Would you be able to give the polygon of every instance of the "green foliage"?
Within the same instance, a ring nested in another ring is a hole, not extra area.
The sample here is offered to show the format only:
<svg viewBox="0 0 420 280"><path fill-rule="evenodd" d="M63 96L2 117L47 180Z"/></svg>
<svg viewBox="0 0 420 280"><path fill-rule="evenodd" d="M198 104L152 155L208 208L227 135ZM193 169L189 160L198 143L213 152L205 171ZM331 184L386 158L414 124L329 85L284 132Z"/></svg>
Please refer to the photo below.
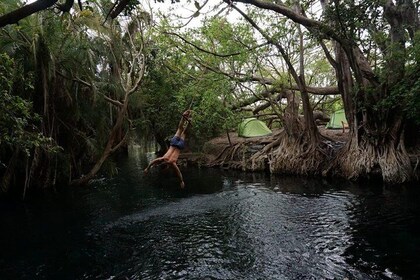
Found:
<svg viewBox="0 0 420 280"><path fill-rule="evenodd" d="M361 40L362 38L361 30L369 28L374 23L378 28L382 24L380 14L380 1L363 0L361 1L344 0L342 1L334 1L327 6L327 9L324 14L325 20L332 23L337 27L336 30L344 37L351 38L354 40Z"/></svg>
<svg viewBox="0 0 420 280"><path fill-rule="evenodd" d="M418 77L414 80L414 84L411 85L408 89L407 93L407 97L408 101L405 110L407 113L408 118L414 120L419 126L420 124L420 93L419 95L420 89L420 77Z"/></svg>
<svg viewBox="0 0 420 280"><path fill-rule="evenodd" d="M63 178L73 178L83 173L88 165L100 155L107 140L118 109L105 101L104 96L121 101L124 93L119 70L128 70L133 52L130 48L130 39L139 40L139 33L130 37L123 31L126 25L131 31L136 30L135 24L126 22L128 17L115 18L113 23L104 23L104 18L116 1L98 0L84 3L84 11L75 10L61 17L54 16L48 11L36 14L21 21L18 25L8 26L0 31L0 83L0 151L2 158L10 158L10 150L18 148L32 155L35 147L51 147L53 141L64 149L57 155L50 149L45 154L45 159L55 154L62 162L57 173ZM285 88L295 84L275 45L261 45L267 41L247 23L239 20L232 23L218 12L205 18L207 24L193 29L175 29L169 17L161 18L153 30L149 27L151 17L139 7L139 0L131 0L123 13L132 17L137 16L147 25L146 36L152 31L151 40L145 41L144 52L147 67L140 88L130 98L128 113L142 139L164 138L172 136L183 111L191 107L194 113L190 136L198 146L210 138L235 128L244 113L233 112L231 108L271 88ZM400 59L406 61L405 77L381 97L378 89L364 90L365 95L356 100L358 108L380 111L403 109L407 116L419 122L420 110L419 92L420 88L418 62L420 58L418 39L408 44L407 53L396 52L389 44L389 31L383 18L382 1L345 1L332 1L323 19L341 36L353 41L374 64L383 84L392 74L392 69L385 69L387 60ZM300 54L299 31L295 23L270 11L247 7L247 13L275 41L285 49L293 65L298 69ZM309 30L301 29L304 34L305 80L308 86L336 86L336 76L319 47L317 38L308 35ZM338 97L310 96L312 106L328 112L344 107ZM4 12L17 7L16 1L2 1L0 11ZM275 82L265 84L251 79L259 76ZM41 84L41 62L45 62L45 83ZM309 14L313 1L300 2ZM378 52L382 44L387 47L388 54ZM332 53L335 47L325 40L327 47ZM272 113L272 108L267 108L263 113ZM294 1L284 1L285 5L292 5ZM46 160L44 168L51 168Z"/></svg>
<svg viewBox="0 0 420 280"><path fill-rule="evenodd" d="M149 139L154 135L160 135L167 137L175 133L180 114L181 114L183 109L177 102L175 97L176 91L179 86L177 81L174 80L170 73L167 72L162 69L151 71L145 81L144 86L141 90L141 96L136 97L131 107L135 114L140 120L137 121L138 127L137 125L138 130L142 132L142 136Z"/></svg>
<svg viewBox="0 0 420 280"><path fill-rule="evenodd" d="M366 93L367 98L363 106L369 106L381 117L384 122L388 116L387 112L394 110L398 111L402 110L408 118L414 121L415 123L420 124L420 67L419 63L420 59L420 46L418 42L420 38L420 32L417 32L416 36L412 45L409 46L405 52L397 52L392 54L393 58L391 60L396 60L406 61L404 69L404 76L394 83L383 83L390 87L386 92L381 94L381 97L378 101L378 92L382 89L374 88L368 89ZM402 69L397 69L390 67L385 70L389 73L383 74L383 79L390 76L392 80L396 80L391 76L400 74Z"/></svg>
<svg viewBox="0 0 420 280"><path fill-rule="evenodd" d="M78 177L87 170L100 154L109 135L113 114L110 114L109 105L97 92L107 87L104 82L114 83L97 70L103 69L104 62L110 53L103 41L98 40L86 27L89 20L94 23L89 25L94 27L99 20L94 15L84 16L82 21L79 15L67 15L61 18L55 16L46 18L41 13L36 16L29 17L21 22L20 26L8 26L0 32L0 51L8 53L1 56L1 83L0 122L1 131L0 158L6 162L11 156L11 150L19 149L27 154L38 166L31 181L37 186L49 187L52 179L41 176L41 174L55 174L58 182L68 182L70 178ZM26 170L22 159L13 172L18 173ZM61 163L54 166L52 158L56 158ZM37 149L36 157L34 152L37 147L42 149ZM25 179L24 174L18 178ZM16 181L18 185L24 182Z"/></svg>
<svg viewBox="0 0 420 280"><path fill-rule="evenodd" d="M211 138L219 135L228 129L236 127L236 124L233 112L226 107L229 102L232 97L230 82L226 79L221 79L214 74L207 74L198 82L191 83L181 89L180 94L180 98L191 96L193 115L193 133L197 140L201 143Z"/></svg>
<svg viewBox="0 0 420 280"><path fill-rule="evenodd" d="M232 126L229 122L234 114L224 105L223 99L230 98L230 86L226 79L222 80L215 75L208 74L201 77L199 81L194 80L180 72L172 72L164 67L160 68L155 65L156 68L149 72L141 91L141 95L135 98L135 102L131 106L132 110L136 118L137 130L142 132L142 136L150 139L152 135L168 138L174 134L180 118L183 111L190 108L193 110L193 122L190 131L190 136L200 143L204 142L210 138L220 134L223 130ZM173 54L170 56L180 63L179 56ZM167 65L172 62L166 60Z"/></svg>
<svg viewBox="0 0 420 280"><path fill-rule="evenodd" d="M52 143L52 139L43 136L38 130L37 124L40 122L40 116L32 112L32 103L19 96L10 94L14 81L18 81L27 87L31 87L31 80L27 81L15 68L17 64L6 54L0 54L0 146L6 146L12 149L17 149L23 151L28 157L33 147L42 147L51 151L56 151L56 147Z"/></svg>
<svg viewBox="0 0 420 280"><path fill-rule="evenodd" d="M407 115L407 117L411 119L419 125L420 125L420 31L417 31L414 38L413 43L407 50L408 62L406 66L406 73L404 79L398 84L397 89L405 95L403 99L406 103L404 109ZM396 101L397 103L401 103L401 99Z"/></svg>
<svg viewBox="0 0 420 280"><path fill-rule="evenodd" d="M232 93L232 84L227 78L199 68L193 58L198 57L211 67L218 67L224 61L208 53L197 52L197 49L187 44L179 48L180 42L173 41L175 37L170 37L155 32L154 45L150 47L149 67L141 90L141 94L135 97L135 102L131 104L131 111L136 119L137 131L141 131L144 136L169 137L173 135L183 111L190 108L193 110L193 124L190 130L190 136L198 146L205 141L237 125L233 114L227 106L235 101ZM200 34L195 30L191 30L182 35L196 45L216 53L223 54L238 53L244 49L239 40L243 42L252 39L247 28L236 29L223 19L215 18L206 25ZM227 59L240 68L246 61L246 51ZM161 21L161 27L165 32L168 27L166 21ZM232 43L231 38L237 38L236 42Z"/></svg>

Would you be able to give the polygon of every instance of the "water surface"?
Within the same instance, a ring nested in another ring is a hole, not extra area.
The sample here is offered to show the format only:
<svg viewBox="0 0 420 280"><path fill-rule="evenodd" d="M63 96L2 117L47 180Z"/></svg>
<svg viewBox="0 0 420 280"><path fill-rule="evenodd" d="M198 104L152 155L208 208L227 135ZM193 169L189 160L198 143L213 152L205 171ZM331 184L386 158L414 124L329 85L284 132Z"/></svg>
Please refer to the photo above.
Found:
<svg viewBox="0 0 420 280"><path fill-rule="evenodd" d="M117 177L99 180L87 188L67 189L23 202L0 201L0 279L346 279L420 279L420 231L418 225L420 221L419 190L414 187L388 188L343 182L328 182L316 179L230 172L213 169L189 169L183 171L187 188L180 190L176 177L155 170L146 179L141 173L142 161L134 157L123 161Z"/></svg>

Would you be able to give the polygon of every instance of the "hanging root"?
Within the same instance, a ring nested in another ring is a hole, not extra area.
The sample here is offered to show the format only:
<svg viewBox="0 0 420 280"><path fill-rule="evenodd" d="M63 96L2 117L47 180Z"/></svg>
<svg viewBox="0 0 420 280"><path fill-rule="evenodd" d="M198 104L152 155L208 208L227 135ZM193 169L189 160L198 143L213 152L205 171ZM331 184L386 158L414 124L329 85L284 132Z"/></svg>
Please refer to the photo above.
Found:
<svg viewBox="0 0 420 280"><path fill-rule="evenodd" d="M283 131L271 139L259 140L248 140L225 148L209 166L218 166L228 169L237 169L245 171L269 171L273 173L280 173L310 175L339 176L347 179L372 178L381 178L385 183L396 184L414 180L416 176L416 162L411 163L410 158L403 145L403 141L399 141L398 146L393 143L388 143L384 145L375 145L367 140L359 142L354 138L350 139L344 146L339 145L321 137L321 142L310 142L308 136L304 134L298 139L289 136Z"/></svg>
<svg viewBox="0 0 420 280"><path fill-rule="evenodd" d="M270 163L270 171L273 173L281 173L309 175L320 174L322 171L322 167L327 157L327 152L321 147L319 143L313 143L307 142L304 138L297 141L284 136L279 145L273 154L273 157Z"/></svg>
<svg viewBox="0 0 420 280"><path fill-rule="evenodd" d="M396 149L392 143L377 147L367 141L361 144L357 144L357 141L353 140L348 143L337 156L331 164L331 165L335 165L334 170L335 175L340 175L349 179L356 179L366 177L370 178L375 177L381 178L386 183L391 184L402 183L413 179L413 169L408 155L401 143Z"/></svg>
<svg viewBox="0 0 420 280"><path fill-rule="evenodd" d="M245 171L269 171L273 173L308 174L317 174L321 173L321 168L324 164L324 161L329 158L326 149L319 144L313 144L305 140L305 136L298 140L291 140L284 131L269 141L250 141L236 144L232 146L224 148L214 161L207 166L219 166L229 169L237 169Z"/></svg>
<svg viewBox="0 0 420 280"><path fill-rule="evenodd" d="M414 173L411 164L410 159L408 155L405 151L402 140L396 149L387 146L382 153L378 157L379 166L381 167L383 180L388 183L392 184L406 182L413 178Z"/></svg>
<svg viewBox="0 0 420 280"><path fill-rule="evenodd" d="M228 146L223 149L221 153L219 153L215 160L206 165L212 167L219 166L228 169L236 169L246 171L246 170L255 171L259 171L268 170L268 166L269 158L271 152L276 145L278 145L278 140L265 142L263 141L251 141L238 143L232 146Z"/></svg>
<svg viewBox="0 0 420 280"><path fill-rule="evenodd" d="M270 142L261 149L254 154L248 159L244 159L244 167L242 168L245 172L246 170L255 171L270 170L270 164L272 161L272 155L274 150L278 147L281 142L281 138L283 137L284 133L282 133L277 139L271 142Z"/></svg>

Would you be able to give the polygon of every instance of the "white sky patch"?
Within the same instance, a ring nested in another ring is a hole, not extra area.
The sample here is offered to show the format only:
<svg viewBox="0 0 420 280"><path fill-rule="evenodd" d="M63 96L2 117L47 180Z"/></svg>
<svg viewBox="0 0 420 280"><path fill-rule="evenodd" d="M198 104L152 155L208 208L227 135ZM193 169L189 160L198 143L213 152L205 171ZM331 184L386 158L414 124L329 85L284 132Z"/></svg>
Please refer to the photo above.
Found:
<svg viewBox="0 0 420 280"><path fill-rule="evenodd" d="M172 4L171 0L167 0L163 3L157 2L153 0L143 1L142 3L144 7L148 4L150 11L148 11L152 14L158 13L170 17L171 21L181 28L195 28L204 25L206 20L219 15L225 17L230 22L238 22L241 16L230 8L228 8L228 5L222 1L198 0L199 1L183 0ZM238 3L238 7L244 7L244 4Z"/></svg>

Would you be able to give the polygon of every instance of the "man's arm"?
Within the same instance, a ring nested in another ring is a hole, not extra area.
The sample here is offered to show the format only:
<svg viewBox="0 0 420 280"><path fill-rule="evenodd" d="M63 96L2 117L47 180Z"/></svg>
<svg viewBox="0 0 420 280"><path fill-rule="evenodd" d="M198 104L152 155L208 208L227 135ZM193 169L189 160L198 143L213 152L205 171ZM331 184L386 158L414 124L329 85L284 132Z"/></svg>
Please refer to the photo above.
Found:
<svg viewBox="0 0 420 280"><path fill-rule="evenodd" d="M180 180L180 187L183 188L185 187L185 183L184 183L182 174L179 169L179 168L175 162L172 162L172 166L174 169L177 175Z"/></svg>
<svg viewBox="0 0 420 280"><path fill-rule="evenodd" d="M181 135L184 135L184 138L187 130L191 124L192 112L191 110L186 110L182 115L181 122L180 120L180 125L179 127L182 131ZM186 126L185 124L186 121Z"/></svg>
<svg viewBox="0 0 420 280"><path fill-rule="evenodd" d="M162 157L158 158L157 158L150 162L146 169L144 169L144 174L146 175L150 169L153 165L158 163L159 162L163 161L165 159Z"/></svg>

